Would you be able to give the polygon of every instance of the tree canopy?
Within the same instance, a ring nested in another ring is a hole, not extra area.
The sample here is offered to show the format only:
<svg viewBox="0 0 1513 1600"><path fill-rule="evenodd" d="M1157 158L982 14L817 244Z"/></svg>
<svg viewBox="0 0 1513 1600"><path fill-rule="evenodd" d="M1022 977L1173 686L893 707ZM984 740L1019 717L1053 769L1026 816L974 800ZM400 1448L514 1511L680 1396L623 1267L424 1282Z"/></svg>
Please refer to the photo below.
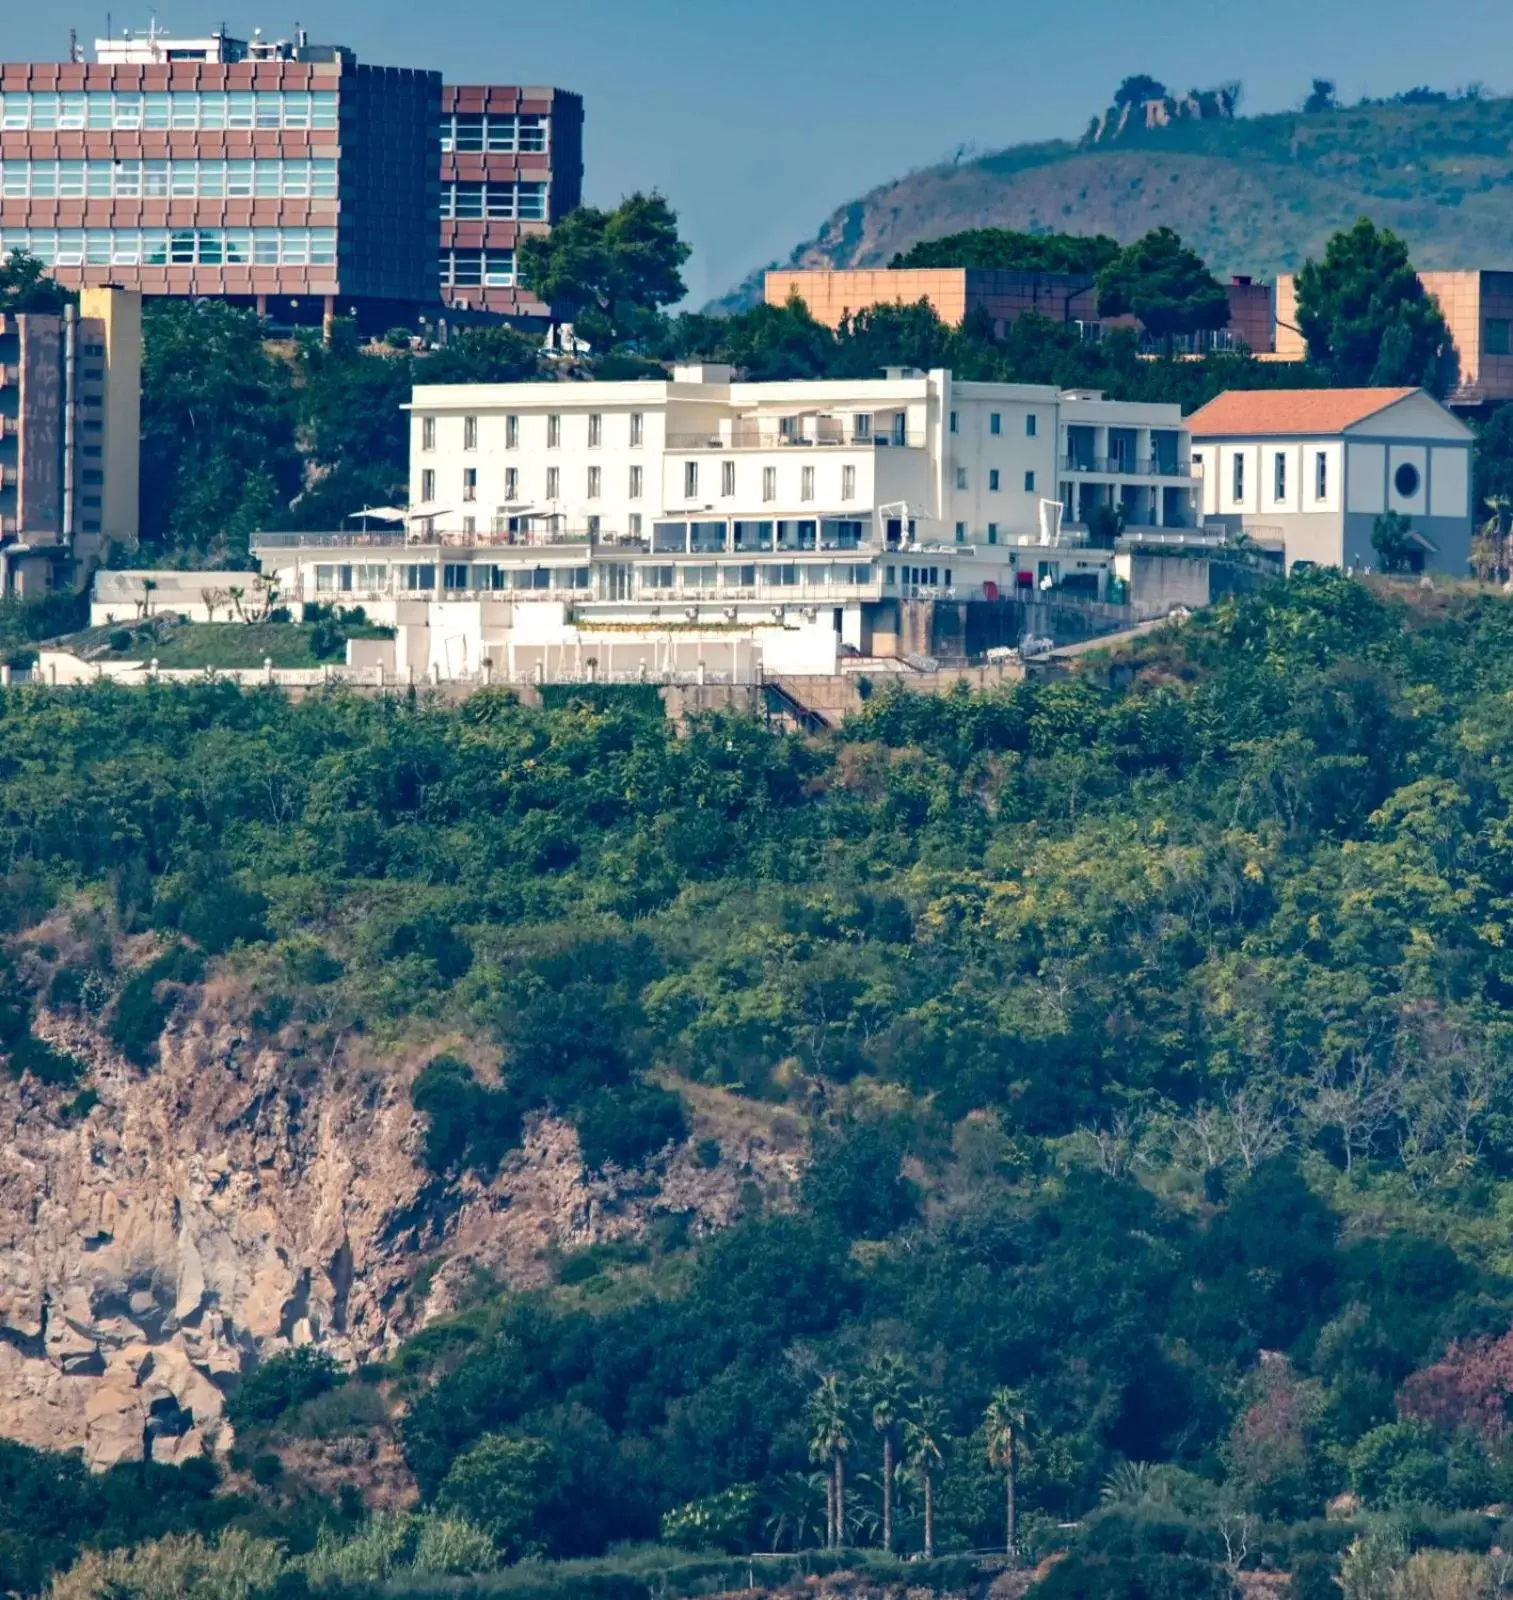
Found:
<svg viewBox="0 0 1513 1600"><path fill-rule="evenodd" d="M1404 241L1362 217L1354 227L1331 238L1322 261L1307 260L1297 277L1297 317L1311 360L1341 386L1422 386L1441 398L1450 392L1458 378L1458 358L1450 331L1437 302L1424 289L1411 263Z"/></svg>
<svg viewBox="0 0 1513 1600"><path fill-rule="evenodd" d="M1187 247L1173 230L1162 226L1129 245L1099 271L1097 280L1099 316L1134 315L1154 337L1169 346L1174 336L1221 328L1228 324L1230 312L1226 292L1196 252Z"/></svg>
<svg viewBox="0 0 1513 1600"><path fill-rule="evenodd" d="M1095 274L1119 254L1118 242L1104 235L1087 235L1024 233L999 228L981 228L921 242L892 259L890 268L961 268Z"/></svg>

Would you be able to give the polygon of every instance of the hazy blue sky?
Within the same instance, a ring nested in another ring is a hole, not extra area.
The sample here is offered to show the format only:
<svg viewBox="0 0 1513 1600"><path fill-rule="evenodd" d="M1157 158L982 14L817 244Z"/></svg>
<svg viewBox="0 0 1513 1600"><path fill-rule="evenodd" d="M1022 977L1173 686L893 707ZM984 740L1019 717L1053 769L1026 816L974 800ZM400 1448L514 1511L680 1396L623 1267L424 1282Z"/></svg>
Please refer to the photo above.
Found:
<svg viewBox="0 0 1513 1600"><path fill-rule="evenodd" d="M1418 0L1152 0L1011 4L998 0L873 0L743 5L719 0L282 0L291 14L237 0L162 0L159 21L180 33L200 32L224 19L235 33L288 34L297 18L314 37L348 43L370 62L434 66L452 81L550 83L584 93L587 113L587 196L609 204L635 187L660 188L676 206L696 253L687 274L696 303L809 236L835 206L883 180L948 157L963 143L990 150L1026 139L1076 135L1129 71L1148 71L1178 90L1238 77L1250 111L1296 106L1313 75L1333 76L1351 99L1421 83L1450 88L1478 78L1503 91L1513 76L1513 10L1507 0L1447 0L1427 10ZM86 41L104 29L106 6L63 0L1 0L0 53L6 59L60 59L72 25ZM114 27L145 26L149 13L113 0Z"/></svg>

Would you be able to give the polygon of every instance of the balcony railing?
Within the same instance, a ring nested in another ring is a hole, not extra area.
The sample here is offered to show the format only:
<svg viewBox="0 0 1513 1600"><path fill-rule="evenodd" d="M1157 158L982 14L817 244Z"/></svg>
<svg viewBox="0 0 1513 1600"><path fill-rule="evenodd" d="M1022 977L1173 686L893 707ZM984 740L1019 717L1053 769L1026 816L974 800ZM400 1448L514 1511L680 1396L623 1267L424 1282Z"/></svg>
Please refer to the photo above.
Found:
<svg viewBox="0 0 1513 1600"><path fill-rule="evenodd" d="M783 432L779 427L761 426L738 426L726 432L715 431L692 434L668 434L667 448L674 451L763 450L833 448L875 449L898 448L923 448L927 442L925 433L890 431L859 435L840 427L823 427L807 433Z"/></svg>
<svg viewBox="0 0 1513 1600"><path fill-rule="evenodd" d="M1141 460L1128 456L1099 456L1081 453L1061 457L1061 470L1069 472L1137 476L1184 477L1193 475L1191 461L1165 459L1152 457Z"/></svg>

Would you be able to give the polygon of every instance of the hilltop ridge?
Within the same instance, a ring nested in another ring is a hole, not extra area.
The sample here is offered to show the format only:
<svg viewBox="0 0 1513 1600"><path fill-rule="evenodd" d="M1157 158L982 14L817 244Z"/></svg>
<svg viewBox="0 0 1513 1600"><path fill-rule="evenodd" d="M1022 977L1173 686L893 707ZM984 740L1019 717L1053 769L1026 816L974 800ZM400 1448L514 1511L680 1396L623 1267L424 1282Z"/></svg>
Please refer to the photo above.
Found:
<svg viewBox="0 0 1513 1600"><path fill-rule="evenodd" d="M1237 117L1180 117L1152 127L1132 118L1113 139L1056 139L1017 145L972 160L923 168L842 204L791 255L789 264L802 267L881 267L922 240L980 227L1111 235L1123 243L1162 223L1176 228L1219 273L1271 274L1295 270L1335 232L1365 214L1404 237L1421 269L1513 267L1513 99L1408 97L1397 103ZM732 309L761 297L760 270L719 303Z"/></svg>

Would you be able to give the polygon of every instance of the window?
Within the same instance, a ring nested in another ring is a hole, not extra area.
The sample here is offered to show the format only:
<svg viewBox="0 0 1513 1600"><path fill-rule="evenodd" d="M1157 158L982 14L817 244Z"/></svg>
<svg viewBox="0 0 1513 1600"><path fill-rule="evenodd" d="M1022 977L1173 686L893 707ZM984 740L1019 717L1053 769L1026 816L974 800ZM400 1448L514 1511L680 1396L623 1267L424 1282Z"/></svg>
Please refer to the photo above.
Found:
<svg viewBox="0 0 1513 1600"><path fill-rule="evenodd" d="M1026 437L1032 438L1037 436L1037 416L1033 413L1029 413L1025 419L1025 431Z"/></svg>
<svg viewBox="0 0 1513 1600"><path fill-rule="evenodd" d="M802 501L812 501L815 496L815 469L811 466L803 466L801 470L801 486L800 497Z"/></svg>
<svg viewBox="0 0 1513 1600"><path fill-rule="evenodd" d="M430 504L435 502L435 473L433 469L424 469L421 474L421 503Z"/></svg>
<svg viewBox="0 0 1513 1600"><path fill-rule="evenodd" d="M966 523L962 521L957 521L955 525L955 534L956 542L960 544L965 542L966 534Z"/></svg>
<svg viewBox="0 0 1513 1600"><path fill-rule="evenodd" d="M1417 467L1411 463L1405 462L1396 467L1393 480L1395 489L1399 497L1410 500L1418 493L1421 482L1421 476Z"/></svg>
<svg viewBox="0 0 1513 1600"><path fill-rule="evenodd" d="M955 435L958 431L958 413L954 410L949 413L949 432Z"/></svg>
<svg viewBox="0 0 1513 1600"><path fill-rule="evenodd" d="M1278 451L1274 456L1274 471L1273 494L1274 501L1281 502L1285 500L1287 491L1286 474L1286 453Z"/></svg>
<svg viewBox="0 0 1513 1600"><path fill-rule="evenodd" d="M856 499L856 469L854 465L845 465L842 470L842 485L841 496L843 501L850 501Z"/></svg>
<svg viewBox="0 0 1513 1600"><path fill-rule="evenodd" d="M462 480L462 499L466 502L476 501L477 495L477 468L468 467L463 469Z"/></svg>
<svg viewBox="0 0 1513 1600"><path fill-rule="evenodd" d="M1326 452L1318 451L1315 456L1314 487L1314 496L1317 501L1322 501L1327 498L1328 488L1328 457Z"/></svg>
<svg viewBox="0 0 1513 1600"><path fill-rule="evenodd" d="M1000 473L999 469L991 469L989 475L989 488L990 492L999 492L1000 488Z"/></svg>
<svg viewBox="0 0 1513 1600"><path fill-rule="evenodd" d="M996 545L998 542L998 524L995 522L989 522L987 526L987 541L989 545Z"/></svg>
<svg viewBox="0 0 1513 1600"><path fill-rule="evenodd" d="M468 451L473 451L477 449L478 431L476 416L465 416L463 420L463 450Z"/></svg>
<svg viewBox="0 0 1513 1600"><path fill-rule="evenodd" d="M871 414L856 414L854 418L853 431L853 438L856 443L867 443L871 441L873 434L873 418Z"/></svg>
<svg viewBox="0 0 1513 1600"><path fill-rule="evenodd" d="M762 498L764 503L775 502L777 497L777 472L775 467L769 466L763 468L762 481Z"/></svg>
<svg viewBox="0 0 1513 1600"><path fill-rule="evenodd" d="M465 516L462 522L462 531L464 535L470 536L476 534L476 519L471 516Z"/></svg>
<svg viewBox="0 0 1513 1600"><path fill-rule="evenodd" d="M685 462L684 467L684 480L683 493L685 498L696 498L699 491L699 477L698 464L694 462Z"/></svg>
<svg viewBox="0 0 1513 1600"><path fill-rule="evenodd" d="M723 497L734 497L736 490L736 469L734 461L726 461L721 463L721 493Z"/></svg>
<svg viewBox="0 0 1513 1600"><path fill-rule="evenodd" d="M560 469L556 467L549 467L546 474L546 499L551 500L557 500L560 496Z"/></svg>
<svg viewBox="0 0 1513 1600"><path fill-rule="evenodd" d="M1510 321L1506 319L1488 319L1485 324L1484 337L1484 354L1503 356L1510 354Z"/></svg>
<svg viewBox="0 0 1513 1600"><path fill-rule="evenodd" d="M643 467L634 464L629 470L629 498L636 501L643 497Z"/></svg>
<svg viewBox="0 0 1513 1600"><path fill-rule="evenodd" d="M644 429L644 413L635 412L630 414L630 443L633 448L643 445Z"/></svg>
<svg viewBox="0 0 1513 1600"><path fill-rule="evenodd" d="M591 538L597 539L601 531L601 518L597 515L590 515L587 520L587 530ZM576 584L570 581L569 586L587 586Z"/></svg>
<svg viewBox="0 0 1513 1600"><path fill-rule="evenodd" d="M588 418L588 447L593 448L600 447L602 440L602 414L590 414Z"/></svg>
<svg viewBox="0 0 1513 1600"><path fill-rule="evenodd" d="M1244 471L1244 455L1240 452L1235 452L1232 461L1232 501L1237 502L1243 501L1245 488Z"/></svg>
<svg viewBox="0 0 1513 1600"><path fill-rule="evenodd" d="M447 590L463 590L469 588L469 576L468 567L464 564L445 564L443 568L443 588Z"/></svg>
<svg viewBox="0 0 1513 1600"><path fill-rule="evenodd" d="M506 503L512 503L518 501L518 468L510 467L505 470L505 482L504 495Z"/></svg>
<svg viewBox="0 0 1513 1600"><path fill-rule="evenodd" d="M1024 492L1033 494L1036 490L1036 479L1034 470L1027 470L1024 474Z"/></svg>
<svg viewBox="0 0 1513 1600"><path fill-rule="evenodd" d="M560 446L561 436L561 416L557 414L550 414L547 418L547 448L556 448Z"/></svg>
<svg viewBox="0 0 1513 1600"><path fill-rule="evenodd" d="M643 530L643 519L641 513L631 513L628 518L628 531L631 536L637 538L641 537Z"/></svg>
<svg viewBox="0 0 1513 1600"><path fill-rule="evenodd" d="M990 426L990 434L994 436L1001 436L1002 428L1002 418L1000 413L992 413L989 418Z"/></svg>
<svg viewBox="0 0 1513 1600"><path fill-rule="evenodd" d="M965 491L968 487L968 476L966 467L957 467L955 473L955 486L958 491Z"/></svg>
<svg viewBox="0 0 1513 1600"><path fill-rule="evenodd" d="M587 499L599 499L601 491L601 468L597 466L589 466L587 474Z"/></svg>
<svg viewBox="0 0 1513 1600"><path fill-rule="evenodd" d="M435 417L426 416L421 419L421 448L425 451L433 451L435 447L436 432Z"/></svg>
<svg viewBox="0 0 1513 1600"><path fill-rule="evenodd" d="M519 416L512 414L505 417L505 445L508 450L518 448L519 442Z"/></svg>

